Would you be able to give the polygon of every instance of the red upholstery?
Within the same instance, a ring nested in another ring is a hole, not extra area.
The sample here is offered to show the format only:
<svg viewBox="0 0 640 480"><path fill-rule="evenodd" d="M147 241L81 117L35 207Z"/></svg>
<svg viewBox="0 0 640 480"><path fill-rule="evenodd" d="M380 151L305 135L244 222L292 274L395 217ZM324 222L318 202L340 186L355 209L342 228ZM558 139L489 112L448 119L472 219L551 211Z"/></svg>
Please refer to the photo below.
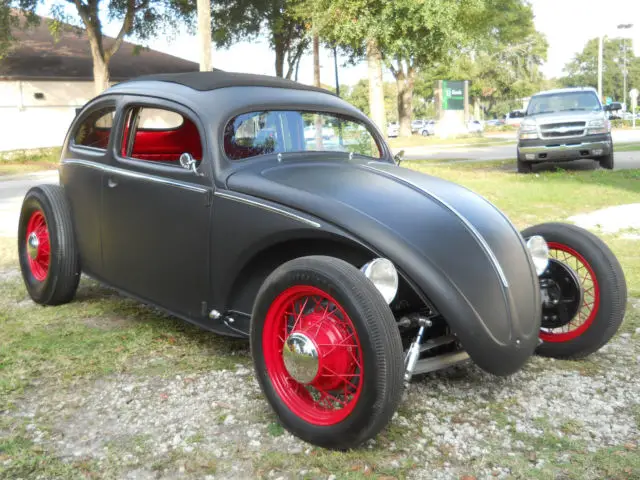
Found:
<svg viewBox="0 0 640 480"><path fill-rule="evenodd" d="M152 161L179 161L179 156L183 153L189 153L197 160L202 160L202 147L198 130L194 123L185 118L183 123L179 128L171 130L137 130L133 148L132 157Z"/></svg>

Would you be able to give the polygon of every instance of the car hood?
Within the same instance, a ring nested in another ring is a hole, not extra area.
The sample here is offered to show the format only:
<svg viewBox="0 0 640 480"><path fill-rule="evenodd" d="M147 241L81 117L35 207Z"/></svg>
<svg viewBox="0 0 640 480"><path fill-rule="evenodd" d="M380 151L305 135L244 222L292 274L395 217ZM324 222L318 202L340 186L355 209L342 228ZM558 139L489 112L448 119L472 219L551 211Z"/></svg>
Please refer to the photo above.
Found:
<svg viewBox="0 0 640 480"><path fill-rule="evenodd" d="M528 122L530 119L535 121L539 125L543 125L557 123L562 123L578 121L587 121L600 119L604 119L604 111L565 111L555 113L534 115L526 117Z"/></svg>
<svg viewBox="0 0 640 480"><path fill-rule="evenodd" d="M227 181L229 189L285 205L341 228L381 255L391 259L403 275L419 288L445 317L475 362L492 373L500 374L515 371L534 351L540 326L539 289L532 263L520 234L503 214L485 199L458 185L385 162L337 162L284 162L272 167L247 168L232 174Z"/></svg>

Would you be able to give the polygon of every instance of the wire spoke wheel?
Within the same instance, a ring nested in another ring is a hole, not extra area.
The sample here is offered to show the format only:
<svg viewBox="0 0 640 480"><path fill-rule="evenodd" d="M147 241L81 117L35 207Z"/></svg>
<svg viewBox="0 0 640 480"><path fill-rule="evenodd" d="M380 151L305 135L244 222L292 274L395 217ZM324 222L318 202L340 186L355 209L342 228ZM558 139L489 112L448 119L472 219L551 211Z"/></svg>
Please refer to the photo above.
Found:
<svg viewBox="0 0 640 480"><path fill-rule="evenodd" d="M33 212L28 221L25 238L28 264L32 275L37 281L41 282L45 280L49 271L51 253L50 252L50 238L46 220L44 214L39 209Z"/></svg>
<svg viewBox="0 0 640 480"><path fill-rule="evenodd" d="M362 390L363 363L362 350L354 325L342 306L327 293L313 286L302 285L291 287L282 292L272 304L266 316L263 337L263 348L267 371L277 393L291 410L302 419L314 425L326 426L341 422L350 414L357 402Z"/></svg>
<svg viewBox="0 0 640 480"><path fill-rule="evenodd" d="M564 342L577 337L587 330L593 321L597 313L600 301L600 288L594 270L585 258L575 250L566 245L555 242L548 242L550 258L565 265L576 275L572 276L578 284L573 286L579 292L580 304L576 306L577 311L571 318L567 318L560 326L555 327L547 326L543 320L540 337L545 342ZM575 298L557 298L562 309L563 304L575 302Z"/></svg>

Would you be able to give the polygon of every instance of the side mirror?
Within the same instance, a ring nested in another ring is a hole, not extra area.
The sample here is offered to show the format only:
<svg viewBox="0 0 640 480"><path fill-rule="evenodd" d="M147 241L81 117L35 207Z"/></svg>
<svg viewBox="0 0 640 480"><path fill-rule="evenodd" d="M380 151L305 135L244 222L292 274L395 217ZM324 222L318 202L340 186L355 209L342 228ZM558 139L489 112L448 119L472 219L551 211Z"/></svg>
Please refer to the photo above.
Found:
<svg viewBox="0 0 640 480"><path fill-rule="evenodd" d="M606 104L603 106L603 110L606 112L608 112L612 110L611 107L611 105Z"/></svg>
<svg viewBox="0 0 640 480"><path fill-rule="evenodd" d="M405 152L404 150L400 150L393 158L394 158L395 164L399 166L402 161L402 157L403 157Z"/></svg>
<svg viewBox="0 0 640 480"><path fill-rule="evenodd" d="M191 171L198 176L203 176L203 174L197 171L196 161L190 153L182 153L179 158L179 160L181 167L187 170Z"/></svg>

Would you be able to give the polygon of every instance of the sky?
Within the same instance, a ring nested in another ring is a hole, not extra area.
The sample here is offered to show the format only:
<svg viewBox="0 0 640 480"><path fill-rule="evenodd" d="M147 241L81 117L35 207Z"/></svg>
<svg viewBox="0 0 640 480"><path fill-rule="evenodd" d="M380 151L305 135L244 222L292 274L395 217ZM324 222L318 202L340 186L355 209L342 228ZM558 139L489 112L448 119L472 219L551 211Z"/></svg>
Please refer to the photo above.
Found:
<svg viewBox="0 0 640 480"><path fill-rule="evenodd" d="M549 45L547 60L541 69L548 78L562 75L564 65L580 52L589 39L601 35L612 37L621 36L623 32L627 38L632 38L635 46L635 54L640 56L640 0L529 0L533 7L536 28L546 35ZM231 71L274 75L274 55L265 39L254 42L237 43L228 49L212 49L212 61L213 67ZM171 38L163 37L150 41L146 45L150 48L198 62L198 48L195 36L182 32ZM367 77L366 62L361 62L355 66L343 66L346 60L338 57L339 66L338 70L340 84L355 84L359 79ZM327 49L321 49L321 83L335 85L333 53ZM298 80L303 83L312 84L312 56L308 53L301 61ZM104 28L105 34L113 36L117 33L119 26L107 23ZM636 23L630 30L619 30L615 27L622 23ZM52 0L47 0L39 13L47 14ZM393 78L389 72L385 72L385 79L392 82Z"/></svg>

